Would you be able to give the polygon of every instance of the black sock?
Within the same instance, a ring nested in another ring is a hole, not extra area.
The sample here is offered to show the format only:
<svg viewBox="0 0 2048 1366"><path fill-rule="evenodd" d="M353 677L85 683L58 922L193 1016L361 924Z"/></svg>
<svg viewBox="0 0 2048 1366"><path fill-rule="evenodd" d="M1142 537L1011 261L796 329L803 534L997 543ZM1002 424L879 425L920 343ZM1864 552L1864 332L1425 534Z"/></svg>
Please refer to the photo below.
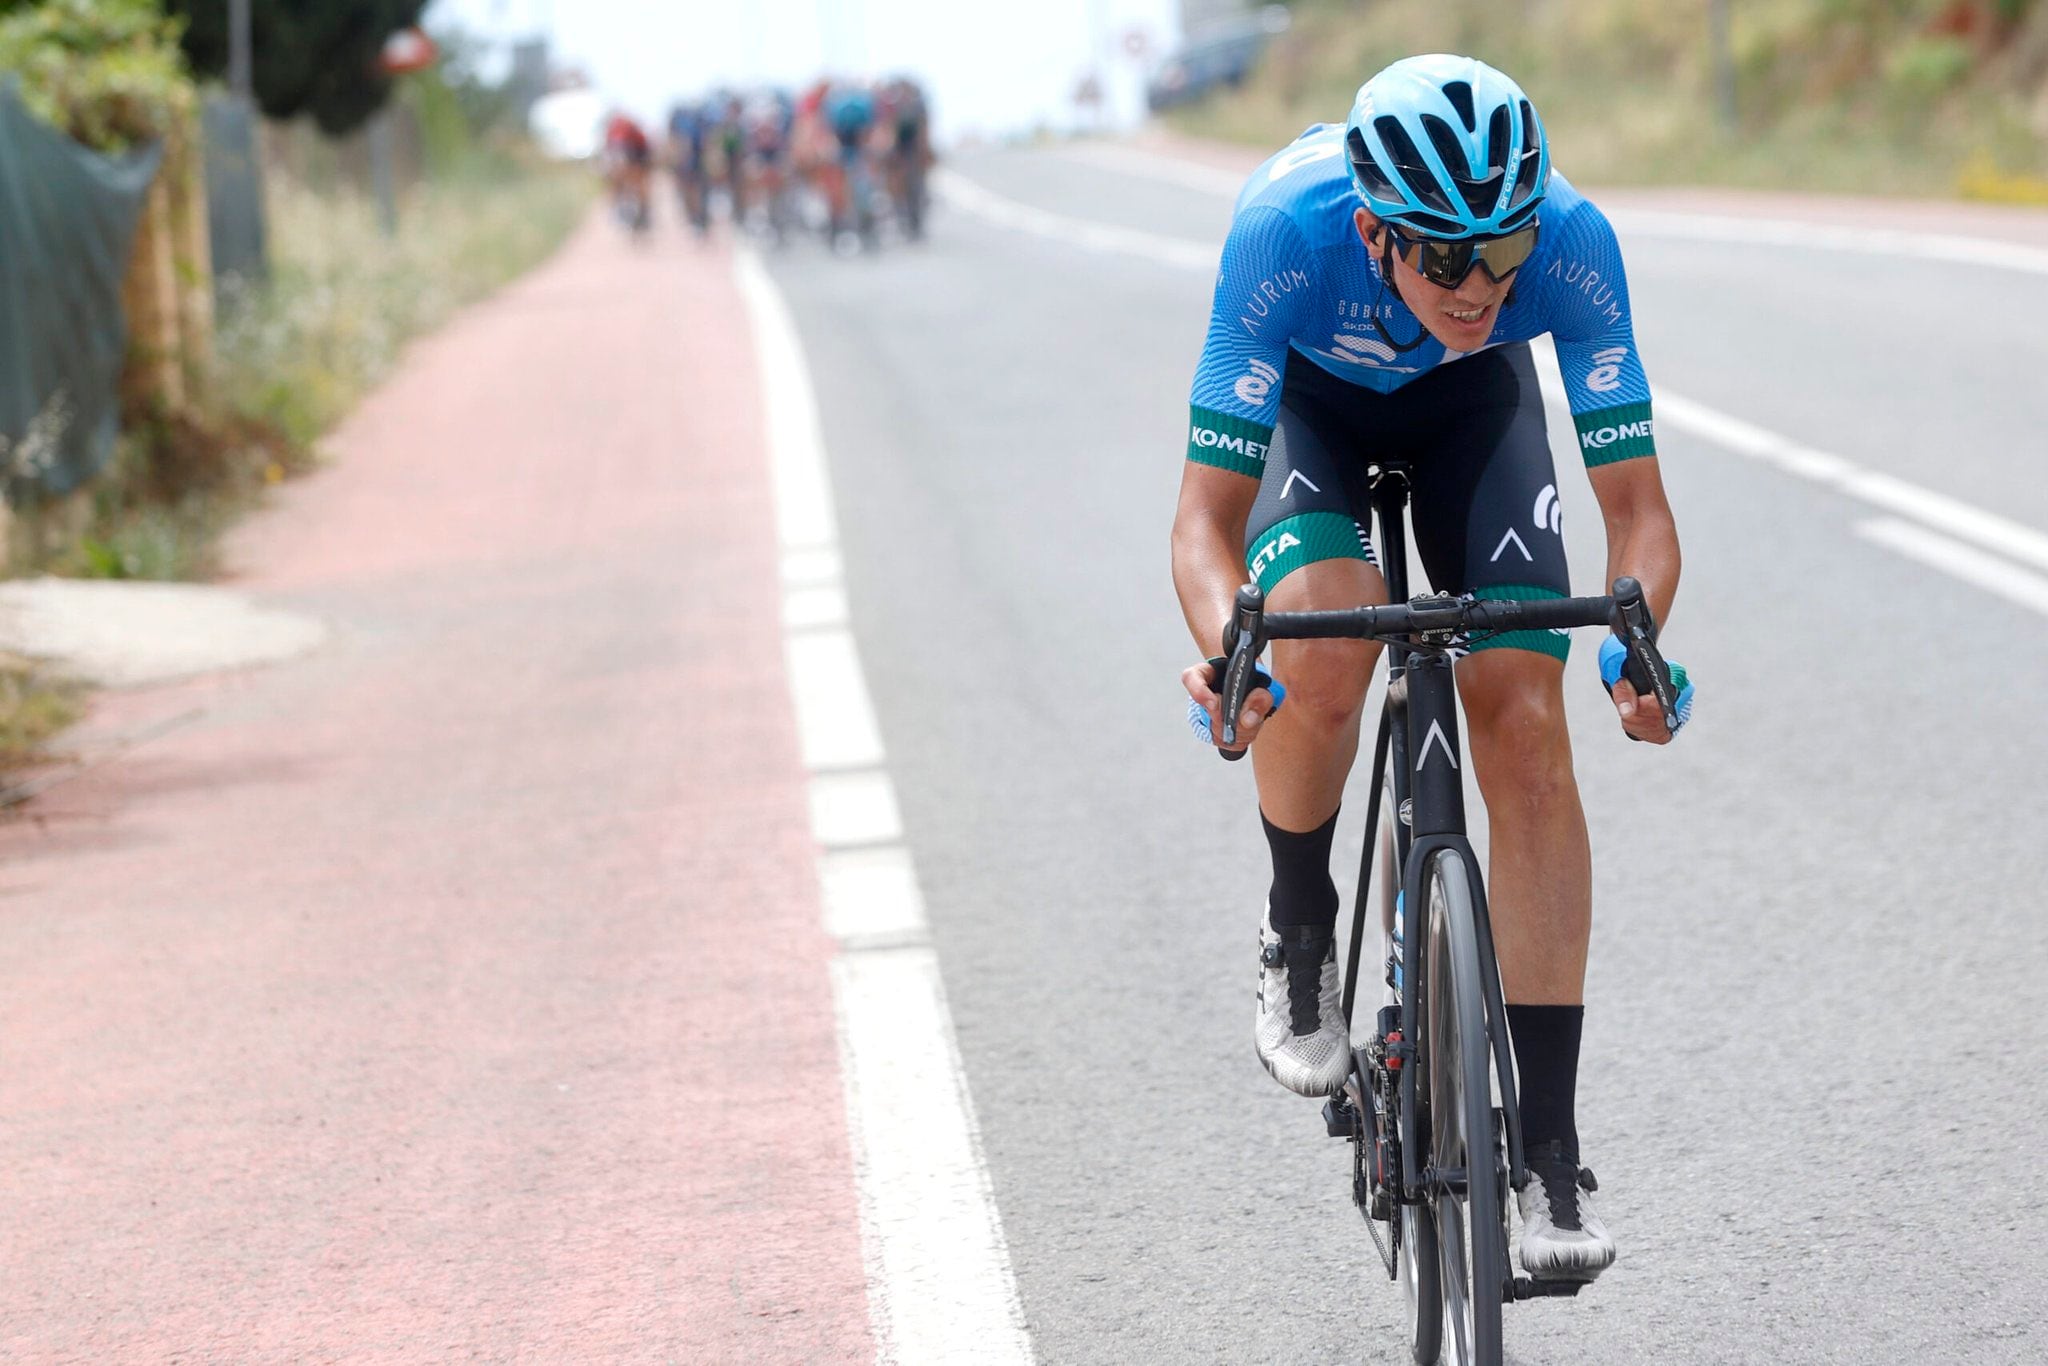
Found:
<svg viewBox="0 0 2048 1366"><path fill-rule="evenodd" d="M1575 1121L1575 1091L1584 1013L1583 1005L1508 1005L1507 1010L1518 1077L1518 1099L1525 1154L1553 1141L1561 1143L1567 1157L1578 1162L1578 1138Z"/></svg>
<svg viewBox="0 0 2048 1366"><path fill-rule="evenodd" d="M1333 934L1338 908L1338 893L1330 872L1330 858L1337 817L1335 813L1316 829L1303 833L1289 832L1274 825L1260 813L1270 851L1274 877L1270 889L1270 919L1274 930L1305 929L1322 936Z"/></svg>

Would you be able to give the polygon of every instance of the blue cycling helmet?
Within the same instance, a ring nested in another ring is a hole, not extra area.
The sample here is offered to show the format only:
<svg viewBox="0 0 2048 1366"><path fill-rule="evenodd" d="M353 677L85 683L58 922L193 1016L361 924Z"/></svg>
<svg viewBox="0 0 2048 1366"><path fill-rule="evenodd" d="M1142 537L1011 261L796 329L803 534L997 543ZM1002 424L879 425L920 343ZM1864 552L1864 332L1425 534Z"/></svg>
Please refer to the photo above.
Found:
<svg viewBox="0 0 2048 1366"><path fill-rule="evenodd" d="M1427 238L1454 240L1492 237L1516 232L1533 221L1547 188L1550 167L1547 139L1532 103L1513 80L1479 60L1445 53L1406 58L1385 68L1360 87L1347 122L1345 140L1354 185L1375 216Z"/></svg>

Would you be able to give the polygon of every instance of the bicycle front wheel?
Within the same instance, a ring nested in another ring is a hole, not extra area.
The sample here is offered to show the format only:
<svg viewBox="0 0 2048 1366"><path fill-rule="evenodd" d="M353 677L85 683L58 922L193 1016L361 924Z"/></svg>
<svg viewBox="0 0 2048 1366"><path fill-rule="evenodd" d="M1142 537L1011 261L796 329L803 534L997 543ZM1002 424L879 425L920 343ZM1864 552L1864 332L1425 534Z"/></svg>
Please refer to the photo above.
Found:
<svg viewBox="0 0 2048 1366"><path fill-rule="evenodd" d="M1482 984L1473 874L1462 852L1442 849L1432 856L1426 880L1427 927L1423 1029L1427 1045L1423 1062L1429 1093L1431 1191L1444 1313L1443 1336L1453 1361L1462 1366L1498 1366L1502 1358L1502 1305L1508 1263L1497 1134L1491 1088L1493 1070Z"/></svg>

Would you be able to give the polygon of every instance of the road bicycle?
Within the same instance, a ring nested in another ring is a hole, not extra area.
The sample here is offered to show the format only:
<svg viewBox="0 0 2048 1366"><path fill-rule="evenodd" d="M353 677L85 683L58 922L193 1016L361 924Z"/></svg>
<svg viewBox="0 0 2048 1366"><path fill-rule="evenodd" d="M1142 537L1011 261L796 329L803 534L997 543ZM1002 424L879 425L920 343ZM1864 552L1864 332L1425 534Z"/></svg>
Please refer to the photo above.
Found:
<svg viewBox="0 0 2048 1366"><path fill-rule="evenodd" d="M1466 832L1453 657L1473 644L1504 632L1607 625L1627 647L1626 677L1677 728L1676 698L1639 583L1619 577L1610 596L1527 601L1467 600L1443 594L1407 598L1405 517L1410 479L1406 466L1381 462L1368 471L1391 605L1313 612L1268 612L1255 584L1240 589L1229 629L1221 685L1224 746L1237 745L1237 724L1266 642L1277 639L1349 638L1378 640L1387 647L1388 685L1375 743L1365 842L1343 978L1342 1011L1353 1047L1348 1083L1323 1108L1326 1132L1350 1143L1352 1193L1389 1275L1406 1291L1409 1349L1418 1366L1434 1364L1447 1346L1459 1366L1496 1366L1502 1359L1502 1308L1533 1297L1576 1295L1582 1282L1537 1280L1516 1272L1509 1257L1508 1194L1527 1185L1506 1012L1479 865ZM1380 926L1385 994L1362 1046L1352 1024L1368 915ZM1376 856L1383 870L1375 896L1372 873Z"/></svg>

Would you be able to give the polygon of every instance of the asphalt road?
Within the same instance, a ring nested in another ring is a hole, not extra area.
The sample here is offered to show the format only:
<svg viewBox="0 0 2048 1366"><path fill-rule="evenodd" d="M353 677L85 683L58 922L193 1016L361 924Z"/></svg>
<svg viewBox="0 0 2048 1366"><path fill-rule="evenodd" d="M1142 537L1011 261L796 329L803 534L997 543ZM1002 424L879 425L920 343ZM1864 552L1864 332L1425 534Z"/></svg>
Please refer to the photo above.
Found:
<svg viewBox="0 0 2048 1366"><path fill-rule="evenodd" d="M1176 673L1191 657L1168 580L1167 543L1190 377L1207 313L1206 275L1011 231L953 211L928 245L850 261L796 249L775 260L813 367L840 510L854 623L874 689L1033 1342L1047 1363L1397 1361L1396 1301L1346 1195L1346 1152L1322 1135L1315 1105L1278 1091L1252 1059L1253 942L1265 871L1248 771L1208 757L1186 738ZM1597 694L1587 645L1571 662L1580 777L1596 846L1596 913L1580 1123L1622 1258L1592 1293L1508 1311L1510 1358L1523 1363L2038 1362L2048 1351L2032 1202L2047 1176L2047 934L2037 891L2048 863L2035 784L2048 750L2026 698L2048 674L2048 620L1858 535L1873 509L1663 424L1659 443L1687 560L1666 647L1702 680L1697 722L1669 751L1626 744ZM1775 432L2048 529L2048 489L2038 475L2048 395L2035 380L2048 277L1878 257L1625 237L1641 347L1654 382ZM1218 242L1228 213L1221 197L1037 150L962 157L958 169L994 192L1064 215ZM1604 547L1567 428L1552 420L1577 587L1595 592Z"/></svg>

